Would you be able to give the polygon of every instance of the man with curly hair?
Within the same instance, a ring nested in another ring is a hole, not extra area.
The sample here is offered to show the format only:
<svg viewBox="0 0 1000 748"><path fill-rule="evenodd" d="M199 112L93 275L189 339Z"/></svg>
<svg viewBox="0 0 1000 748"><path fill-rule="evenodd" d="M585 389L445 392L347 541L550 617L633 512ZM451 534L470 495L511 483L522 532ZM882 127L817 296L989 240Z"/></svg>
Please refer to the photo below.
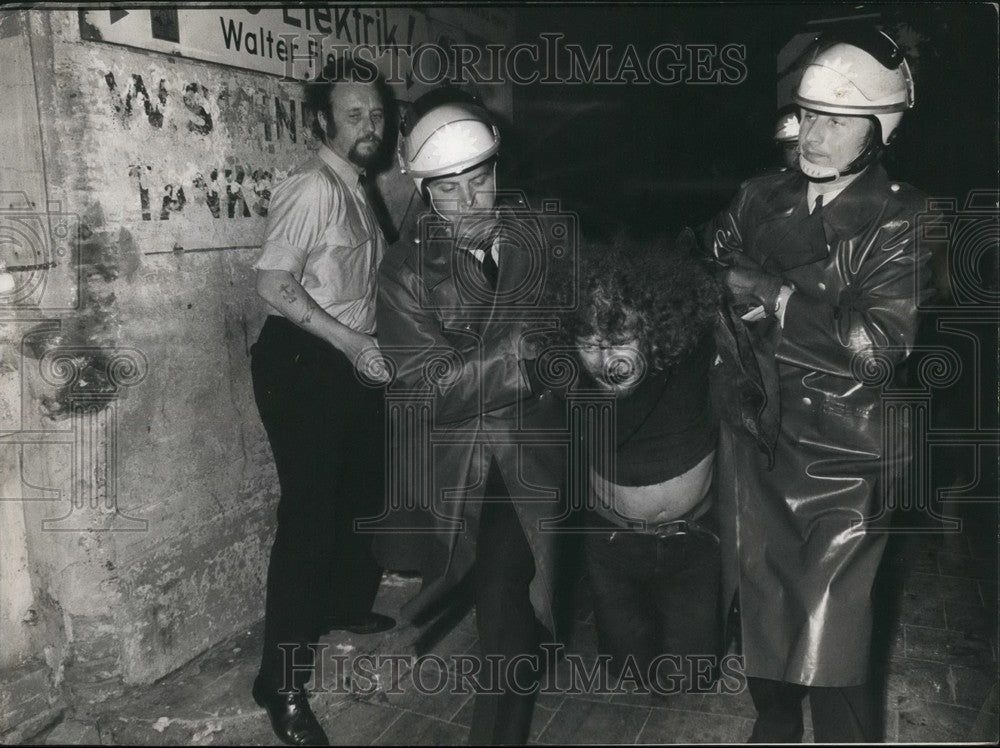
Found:
<svg viewBox="0 0 1000 748"><path fill-rule="evenodd" d="M611 405L613 418L591 409L599 423L588 424L584 454L591 456L587 494L573 498L583 504L585 562L592 589L600 652L611 657L611 678L631 679L659 693L700 691L708 687L721 640L719 611L720 557L711 490L717 426L709 400L708 378L715 354L712 325L720 294L708 271L686 251L656 245L642 246L620 239L610 246L584 246L579 267L580 304L562 319L556 342L575 347L581 366L574 389Z"/></svg>

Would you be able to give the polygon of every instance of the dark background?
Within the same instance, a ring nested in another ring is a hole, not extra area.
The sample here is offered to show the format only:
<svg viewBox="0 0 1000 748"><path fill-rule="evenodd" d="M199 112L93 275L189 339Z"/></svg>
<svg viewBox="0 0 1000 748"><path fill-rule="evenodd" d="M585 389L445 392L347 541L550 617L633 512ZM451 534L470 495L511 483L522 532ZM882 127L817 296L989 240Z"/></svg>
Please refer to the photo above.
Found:
<svg viewBox="0 0 1000 748"><path fill-rule="evenodd" d="M539 197L559 197L566 208L579 212L586 235L607 234L622 225L636 235L673 234L683 226L704 222L728 202L743 179L782 162L772 138L777 112L778 51L798 32L823 30L858 21L880 25L906 49L916 82L916 107L905 115L897 139L883 159L891 178L911 183L933 196L956 196L961 206L970 189L997 189L997 90L998 86L997 13L991 6L970 4L878 5L825 3L821 5L573 5L514 7L518 39L539 44L541 32L562 32L564 43L579 43L589 52L599 42L613 45L612 60L616 63L628 43L634 44L644 60L646 52L661 43L745 45L748 76L738 85L537 84L514 87L514 123L504 129L502 184L515 185Z"/></svg>

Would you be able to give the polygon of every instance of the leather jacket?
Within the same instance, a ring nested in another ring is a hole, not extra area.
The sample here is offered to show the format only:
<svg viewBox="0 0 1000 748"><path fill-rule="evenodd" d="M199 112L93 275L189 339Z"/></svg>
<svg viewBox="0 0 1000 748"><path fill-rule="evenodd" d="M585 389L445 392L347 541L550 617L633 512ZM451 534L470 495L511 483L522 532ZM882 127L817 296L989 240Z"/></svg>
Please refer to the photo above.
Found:
<svg viewBox="0 0 1000 748"><path fill-rule="evenodd" d="M537 262L547 246L534 221L521 219L526 205L501 205L497 237L499 277L495 293L485 283L476 260L467 250L456 247L446 223L429 214L418 221L418 235L391 248L380 268L377 313L379 347L395 372L387 394L402 415L390 427L389 439L399 447L388 468L398 515L411 523L410 531L383 537L376 547L387 568L414 567L425 575L422 592L404 607L403 614L417 623L447 602L448 594L470 570L475 559L482 494L490 462L495 461L504 478L535 559L536 572L529 591L536 614L551 632L555 627L552 603L555 592L554 544L556 532L544 530L544 520L562 515L565 446L530 444L532 434L561 429L565 420L556 398L532 390L524 363L526 340L538 318Z"/></svg>

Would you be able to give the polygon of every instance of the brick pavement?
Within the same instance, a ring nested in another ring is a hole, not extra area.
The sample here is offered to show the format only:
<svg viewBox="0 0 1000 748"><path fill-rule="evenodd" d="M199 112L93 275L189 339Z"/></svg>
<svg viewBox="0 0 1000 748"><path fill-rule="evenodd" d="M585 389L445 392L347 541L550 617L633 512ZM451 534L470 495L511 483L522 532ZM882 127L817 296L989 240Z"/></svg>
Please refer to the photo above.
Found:
<svg viewBox="0 0 1000 748"><path fill-rule="evenodd" d="M886 741L997 741L997 551L994 527L986 523L960 535L914 535L894 537L890 543L878 598L895 625L877 631L886 661ZM152 686L132 689L123 699L68 716L37 741L144 745L275 744L266 717L249 696L261 639L261 625L226 641ZM539 695L530 740L538 744L591 743L744 743L753 724L754 711L748 695L678 695L665 698L634 694L591 696L558 692ZM337 686L336 671L323 673L328 692L313 695L313 707L335 744L386 745L461 745L467 740L473 700L470 693L455 693L455 674L437 672L434 659L425 659L418 671L425 689L438 693L419 694L409 663L399 663L397 675L383 667L379 683L363 693ZM342 633L325 638L328 655L414 654L415 629L400 626L392 632L366 637ZM476 652L475 619L471 611L429 651L439 657ZM576 608L574 632L566 651L589 655L596 653L596 641L584 587ZM418 580L388 575L375 607L394 612L419 586ZM806 709L806 742L813 740Z"/></svg>

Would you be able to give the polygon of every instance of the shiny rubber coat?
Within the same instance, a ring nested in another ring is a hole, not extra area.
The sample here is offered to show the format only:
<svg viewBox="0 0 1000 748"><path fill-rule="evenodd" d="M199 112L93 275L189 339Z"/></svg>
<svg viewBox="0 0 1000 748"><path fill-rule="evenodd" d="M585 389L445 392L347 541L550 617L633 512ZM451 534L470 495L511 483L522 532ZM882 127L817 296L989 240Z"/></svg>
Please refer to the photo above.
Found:
<svg viewBox="0 0 1000 748"><path fill-rule="evenodd" d="M796 289L788 301L783 328L772 318L747 325L751 339L778 383L778 430L772 470L766 456L735 418L723 424L717 461L724 549L724 587L729 601L738 589L747 675L816 686L849 686L867 680L873 613L871 592L887 537L878 530L889 522L887 491L901 489L891 478L906 461L907 424L882 396L894 366L910 354L918 325L917 302L929 292L928 252L917 238L916 217L926 209L925 196L907 185L891 183L880 165L874 164L822 210L822 224L810 217L806 205L807 180L796 171L765 175L745 182L730 206L706 227L705 241L717 257L740 251Z"/></svg>
<svg viewBox="0 0 1000 748"><path fill-rule="evenodd" d="M377 321L380 348L395 370L388 397L409 406L412 417L425 422L426 434L399 421L390 424L390 435L397 433L402 447L388 476L403 509L396 515L407 519L417 531L382 537L377 544L379 559L389 568L412 568L424 574L422 591L403 607L404 616L417 622L436 608L473 568L484 487L490 462L495 459L510 492L536 564L529 595L538 618L550 631L554 631L555 553L556 530L545 528L545 520L557 519L563 513L562 485L566 451L564 407L551 393L532 393L523 365L527 335L537 319L548 250L540 225L529 217L519 218L515 209L504 209L500 236L497 293L489 293L478 274L478 263L469 252L454 247L448 232L432 228L424 221L418 237L394 246L380 267ZM430 418L415 415L423 407Z"/></svg>

